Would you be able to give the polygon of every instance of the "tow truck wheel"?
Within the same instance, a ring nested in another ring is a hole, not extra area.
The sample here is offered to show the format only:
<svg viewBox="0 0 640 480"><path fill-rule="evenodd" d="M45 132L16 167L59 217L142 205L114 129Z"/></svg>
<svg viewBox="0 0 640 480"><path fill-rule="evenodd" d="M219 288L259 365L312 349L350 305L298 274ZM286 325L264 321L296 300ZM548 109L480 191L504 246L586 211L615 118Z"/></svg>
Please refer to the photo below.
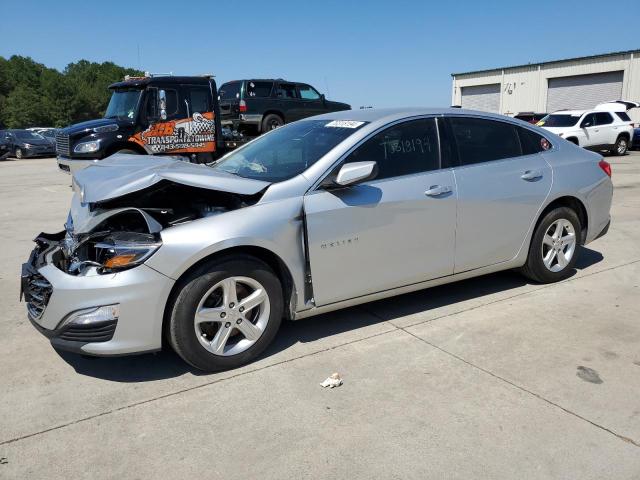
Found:
<svg viewBox="0 0 640 480"><path fill-rule="evenodd" d="M170 314L168 329L169 340L174 349L186 362L199 369L207 371L216 371L239 367L253 360L272 342L279 328L283 313L283 301L281 284L277 276L269 266L255 257L243 255L224 258L205 263L182 280L169 310Z"/></svg>

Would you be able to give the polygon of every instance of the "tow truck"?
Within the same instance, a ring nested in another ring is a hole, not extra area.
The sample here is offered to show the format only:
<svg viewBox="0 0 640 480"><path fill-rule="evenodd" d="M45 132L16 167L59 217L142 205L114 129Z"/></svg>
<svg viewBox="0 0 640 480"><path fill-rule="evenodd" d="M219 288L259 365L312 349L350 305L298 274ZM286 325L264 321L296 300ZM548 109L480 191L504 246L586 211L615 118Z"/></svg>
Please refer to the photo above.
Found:
<svg viewBox="0 0 640 480"><path fill-rule="evenodd" d="M77 123L56 131L56 149L59 169L71 173L99 161L116 153L166 155L179 156L183 159L195 163L205 163L213 161L229 150L249 140L240 134L221 127L217 88L213 75L193 76L176 76L164 74L146 74L141 77L126 77L121 81L108 86L112 93L104 118Z"/></svg>

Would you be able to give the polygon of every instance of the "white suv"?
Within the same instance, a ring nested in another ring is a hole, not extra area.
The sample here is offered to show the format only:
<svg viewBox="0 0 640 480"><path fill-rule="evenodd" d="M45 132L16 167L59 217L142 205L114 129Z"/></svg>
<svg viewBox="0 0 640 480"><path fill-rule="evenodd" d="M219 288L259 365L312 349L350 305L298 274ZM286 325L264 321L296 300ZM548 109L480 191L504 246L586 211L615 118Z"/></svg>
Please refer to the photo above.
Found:
<svg viewBox="0 0 640 480"><path fill-rule="evenodd" d="M615 101L597 105L594 110L563 110L552 113L543 118L538 125L582 147L594 150L607 150L616 155L624 155L628 148L633 137L633 128L630 117L626 114L626 110L639 106L634 102Z"/></svg>

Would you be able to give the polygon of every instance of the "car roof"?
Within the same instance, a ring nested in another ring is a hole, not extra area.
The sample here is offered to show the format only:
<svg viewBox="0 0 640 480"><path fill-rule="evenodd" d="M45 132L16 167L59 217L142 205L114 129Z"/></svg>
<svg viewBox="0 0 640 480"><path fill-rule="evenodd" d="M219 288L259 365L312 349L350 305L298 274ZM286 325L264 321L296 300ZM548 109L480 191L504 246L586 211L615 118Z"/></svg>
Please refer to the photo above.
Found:
<svg viewBox="0 0 640 480"><path fill-rule="evenodd" d="M567 115L576 116L581 115L588 112L593 112L596 110L561 110L553 112L550 114L557 115Z"/></svg>
<svg viewBox="0 0 640 480"><path fill-rule="evenodd" d="M442 116L443 115L468 115L488 117L500 120L513 120L511 117L487 112L457 108L441 108L419 107L408 107L404 108L389 108L369 109L347 110L333 112L316 116L311 118L315 120L348 120L385 123L399 119L415 116L432 115Z"/></svg>
<svg viewBox="0 0 640 480"><path fill-rule="evenodd" d="M149 85L155 85L160 84L164 85L169 84L185 84L208 85L211 77L209 76L183 76L161 75L163 76L141 77L135 77L109 85L108 89L127 88L137 88Z"/></svg>

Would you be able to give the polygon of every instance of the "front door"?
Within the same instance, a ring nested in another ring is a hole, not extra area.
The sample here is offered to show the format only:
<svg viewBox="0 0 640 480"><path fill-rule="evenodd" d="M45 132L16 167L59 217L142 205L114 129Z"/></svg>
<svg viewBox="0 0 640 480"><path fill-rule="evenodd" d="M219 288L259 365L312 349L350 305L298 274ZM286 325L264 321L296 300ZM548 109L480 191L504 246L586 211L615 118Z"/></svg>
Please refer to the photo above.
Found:
<svg viewBox="0 0 640 480"><path fill-rule="evenodd" d="M326 104L321 96L314 88L309 85L303 84L298 84L298 94L300 98L300 118L305 118L311 116L322 114L327 112Z"/></svg>
<svg viewBox="0 0 640 480"><path fill-rule="evenodd" d="M542 137L534 132L505 122L469 117L453 117L449 121L459 160L459 166L454 169L458 195L455 263L455 273L466 271L507 261L515 257L522 246L529 229L551 188L551 169L540 152L550 144L542 142Z"/></svg>
<svg viewBox="0 0 640 480"><path fill-rule="evenodd" d="M304 200L314 299L318 306L452 274L455 238L456 193L452 169L441 169L437 132L433 118L410 121L394 125L371 137L346 158L345 163L376 160L379 170L377 178L359 185L333 190L319 189L309 193Z"/></svg>

